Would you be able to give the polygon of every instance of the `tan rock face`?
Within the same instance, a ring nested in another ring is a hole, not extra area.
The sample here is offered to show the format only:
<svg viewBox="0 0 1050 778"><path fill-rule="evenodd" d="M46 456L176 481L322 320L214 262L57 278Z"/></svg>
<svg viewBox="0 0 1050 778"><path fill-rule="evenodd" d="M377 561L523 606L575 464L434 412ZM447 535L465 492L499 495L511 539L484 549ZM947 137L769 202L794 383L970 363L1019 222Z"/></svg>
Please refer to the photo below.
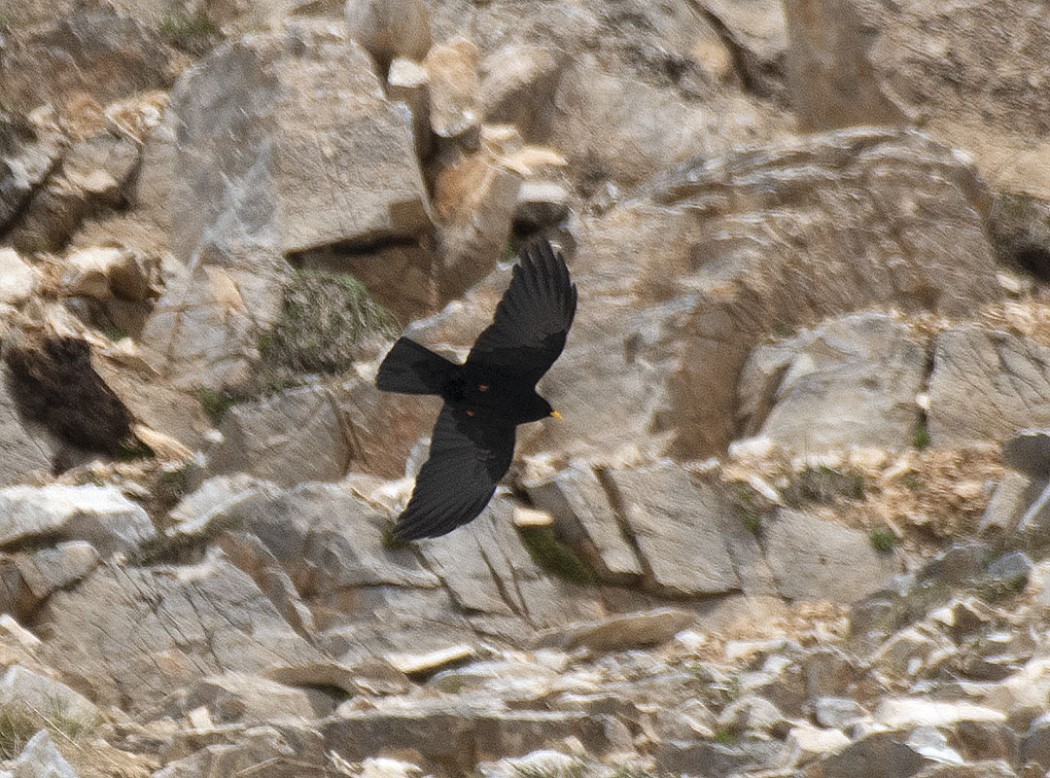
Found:
<svg viewBox="0 0 1050 778"><path fill-rule="evenodd" d="M170 108L175 134L174 154L165 154L162 140L150 162L171 165L172 187L169 195L172 250L192 271L170 283L142 334L160 372L183 386L220 386L244 380L257 353L257 340L279 313L286 255L334 244L361 244L415 238L431 228L428 201L410 133L397 108L385 100L364 51L337 34L304 24L283 34L253 36L222 49L185 76L176 89Z"/></svg>
<svg viewBox="0 0 1050 778"><path fill-rule="evenodd" d="M802 126L815 130L861 124L919 124L947 143L970 151L982 173L1004 187L1047 198L1046 172L1050 163L1050 125L1042 108L1050 98L1050 82L1035 74L1044 71L1050 49L1050 23L1039 0L1014 3L1002 9L987 3L933 3L911 0L891 9L868 0L792 0L784 5L790 42L787 58L788 85Z"/></svg>
<svg viewBox="0 0 1050 778"><path fill-rule="evenodd" d="M418 61L425 57L431 45L431 38L428 8L421 0L346 0L345 14L351 37L359 43L374 59L379 67L380 76L384 79L392 61L399 56Z"/></svg>
<svg viewBox="0 0 1050 778"><path fill-rule="evenodd" d="M86 96L102 104L152 88L170 86L173 74L171 68L175 52L161 41L157 33L132 17L94 10L77 10L67 16L51 8L45 24L28 34L17 36L5 54L5 66L0 78L0 87L8 107L28 111L50 102L63 109Z"/></svg>

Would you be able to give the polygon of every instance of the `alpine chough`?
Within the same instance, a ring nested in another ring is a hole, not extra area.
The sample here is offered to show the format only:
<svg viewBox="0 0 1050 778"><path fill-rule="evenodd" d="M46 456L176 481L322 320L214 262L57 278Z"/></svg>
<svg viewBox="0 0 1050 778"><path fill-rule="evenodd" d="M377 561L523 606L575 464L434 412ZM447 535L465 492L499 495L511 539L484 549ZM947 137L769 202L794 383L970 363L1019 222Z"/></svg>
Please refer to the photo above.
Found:
<svg viewBox="0 0 1050 778"><path fill-rule="evenodd" d="M532 243L522 251L508 288L497 307L492 323L480 334L461 366L404 337L398 338L380 366L376 381L377 388L398 393L439 395L445 400L432 434L429 457L418 473L411 499L394 527L393 535L398 541L441 536L479 516L512 462L517 425L559 415L535 391L536 384L562 352L576 310L577 292L562 256L545 240Z"/></svg>

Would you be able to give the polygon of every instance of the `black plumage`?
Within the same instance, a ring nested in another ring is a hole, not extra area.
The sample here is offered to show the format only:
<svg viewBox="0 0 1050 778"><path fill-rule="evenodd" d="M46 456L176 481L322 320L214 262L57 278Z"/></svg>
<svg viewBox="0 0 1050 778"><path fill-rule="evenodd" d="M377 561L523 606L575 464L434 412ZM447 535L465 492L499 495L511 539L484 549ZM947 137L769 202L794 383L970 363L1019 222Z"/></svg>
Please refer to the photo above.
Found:
<svg viewBox="0 0 1050 778"><path fill-rule="evenodd" d="M512 462L517 425L556 415L547 401L535 393L535 386L562 352L576 310L577 292L562 256L545 240L532 243L523 250L509 286L496 309L493 321L477 338L463 365L458 365L403 337L397 341L381 364L376 381L378 388L399 393L440 395L445 402L433 431L429 458L419 471L410 501L396 523L393 534L400 541L443 535L479 516Z"/></svg>

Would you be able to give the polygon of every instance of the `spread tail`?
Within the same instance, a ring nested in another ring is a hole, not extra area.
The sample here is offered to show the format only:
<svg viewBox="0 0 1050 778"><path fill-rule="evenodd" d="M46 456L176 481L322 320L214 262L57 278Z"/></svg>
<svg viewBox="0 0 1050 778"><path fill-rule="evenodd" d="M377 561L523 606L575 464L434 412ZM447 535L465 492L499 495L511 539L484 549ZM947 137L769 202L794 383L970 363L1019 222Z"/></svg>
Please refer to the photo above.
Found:
<svg viewBox="0 0 1050 778"><path fill-rule="evenodd" d="M408 394L439 394L451 379L459 366L409 339L401 336L395 343L382 362L376 380L377 387L382 390Z"/></svg>

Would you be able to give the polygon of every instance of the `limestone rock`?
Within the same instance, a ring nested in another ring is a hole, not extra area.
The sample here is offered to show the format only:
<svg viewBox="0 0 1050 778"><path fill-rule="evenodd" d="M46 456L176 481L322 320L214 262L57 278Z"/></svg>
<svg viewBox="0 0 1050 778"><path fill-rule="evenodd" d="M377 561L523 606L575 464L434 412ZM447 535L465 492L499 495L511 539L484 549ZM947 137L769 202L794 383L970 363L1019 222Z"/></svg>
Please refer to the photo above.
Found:
<svg viewBox="0 0 1050 778"><path fill-rule="evenodd" d="M54 548L45 549L18 559L16 564L27 587L35 598L44 599L56 590L66 587L84 577L98 565L100 558L98 551L90 543L82 541L70 541L57 544Z"/></svg>
<svg viewBox="0 0 1050 778"><path fill-rule="evenodd" d="M385 77L392 61L399 57L421 62L431 47L429 12L423 0L346 0L345 13L351 36L371 55L378 65L381 74Z"/></svg>
<svg viewBox="0 0 1050 778"><path fill-rule="evenodd" d="M923 385L926 363L925 343L910 333L908 327L883 314L857 314L840 319L775 346L759 346L745 365L740 379L741 405L745 434L760 434L788 448L808 452L847 447L852 445L895 448L910 447L914 430L920 422L920 411L915 399Z"/></svg>
<svg viewBox="0 0 1050 778"><path fill-rule="evenodd" d="M784 760L785 766L794 767L799 767L827 754L840 750L849 744L849 738L837 729L822 729L803 722L791 728L786 741L787 750Z"/></svg>
<svg viewBox="0 0 1050 778"><path fill-rule="evenodd" d="M981 172L1009 190L1030 192L1045 199L1050 191L1037 175L1050 158L1050 145L1041 140L1047 133L1046 117L1038 107L1050 88L1045 82L1030 83L1012 67L1019 56L1038 70L1047 59L1045 43L1050 29L1037 0L1016 3L990 25L990 8L984 4L954 8L950 15L934 4L912 0L891 11L878 4L851 0L793 0L784 6L790 43L787 55L788 84L792 104L804 129L822 129L860 124L916 124L926 127L947 145L971 151ZM990 96L985 87L993 83L1003 92L1020 96L1005 103ZM1010 31L1013 42L1009 50L995 44L999 30ZM949 56L953 60L951 69L941 67Z"/></svg>
<svg viewBox="0 0 1050 778"><path fill-rule="evenodd" d="M62 281L63 290L72 295L82 295L105 301L114 296L130 301L141 302L150 297L153 289L159 285L159 260L125 248L99 247L92 249L80 250L70 255L66 261L67 269Z"/></svg>
<svg viewBox="0 0 1050 778"><path fill-rule="evenodd" d="M98 707L85 697L63 683L32 671L20 665L11 665L0 679L0 702L7 711L39 716L43 721L48 718L66 721L89 730L102 724L102 713Z"/></svg>
<svg viewBox="0 0 1050 778"><path fill-rule="evenodd" d="M943 702L918 698L890 698L882 701L874 714L875 722L892 730L906 730L921 726L951 727L963 721L990 722L1005 722L1006 716L999 711L965 702Z"/></svg>
<svg viewBox="0 0 1050 778"><path fill-rule="evenodd" d="M569 216L569 194L565 187L558 183L537 181L526 181L522 185L518 195L513 220L516 229L527 231L534 231L541 228L558 224Z"/></svg>
<svg viewBox="0 0 1050 778"><path fill-rule="evenodd" d="M782 761L783 746L780 742L763 738L743 738L730 745L705 740L683 741L674 741L658 744L653 755L657 767L662 770L681 775L689 773L724 778L737 774L771 769Z"/></svg>
<svg viewBox="0 0 1050 778"><path fill-rule="evenodd" d="M174 52L160 41L159 36L136 19L111 12L80 9L66 15L50 16L49 21L26 35L17 37L5 49L5 66L0 78L0 88L9 107L29 111L44 103L51 103L68 109L78 100L90 99L104 105L120 98L150 89L169 86Z"/></svg>
<svg viewBox="0 0 1050 778"><path fill-rule="evenodd" d="M22 210L31 195L50 173L63 153L61 134L46 123L41 126L28 120L21 138L17 132L0 151L0 218L0 226L6 229L9 224Z"/></svg>
<svg viewBox="0 0 1050 778"><path fill-rule="evenodd" d="M544 394L566 419L558 425L543 425L532 439L523 440L524 451L554 449L604 456L623 447L656 448L687 459L719 453L735 434L739 376L753 347L773 331L873 305L892 305L906 311L971 311L995 295L993 257L977 210L987 194L971 169L922 135L858 130L823 135L685 165L652 183L642 195L598 217L583 220L571 270L583 297L565 352L545 382ZM943 238L948 229L956 245L967 245L965 271ZM791 236L804 236L805 249L793 246ZM856 233L871 237L860 245L850 242Z"/></svg>
<svg viewBox="0 0 1050 778"><path fill-rule="evenodd" d="M583 647L598 651L622 650L642 646L658 645L667 641L694 622L696 618L695 614L685 611L670 609L659 610L614 616L590 623L574 624L540 633L535 640L536 645L557 647L568 650Z"/></svg>
<svg viewBox="0 0 1050 778"><path fill-rule="evenodd" d="M320 718L334 710L336 702L320 690L293 688L277 682L245 673L229 672L200 680L175 693L161 703L159 712L170 717L180 717L200 708L206 709L212 722L218 725L236 723L256 724L275 719L292 717L302 719Z"/></svg>
<svg viewBox="0 0 1050 778"><path fill-rule="evenodd" d="M440 139L449 140L477 134L480 127L480 112L478 106L478 51L476 46L466 38L458 37L450 41L433 47L427 54L424 64L429 77L430 89L430 121L433 132Z"/></svg>
<svg viewBox="0 0 1050 778"><path fill-rule="evenodd" d="M876 732L857 740L811 764L803 774L807 778L844 778L861 775L877 778L907 778L919 772L933 761L922 756L914 749L903 742L906 738L895 732Z"/></svg>
<svg viewBox="0 0 1050 778"><path fill-rule="evenodd" d="M933 372L930 378L928 422L932 444L939 446L949 446L984 440L1004 440L1020 429L1050 425L1050 348L1028 338L1001 331L989 330L973 325L961 325L942 332L936 339Z"/></svg>
<svg viewBox="0 0 1050 778"><path fill-rule="evenodd" d="M775 577L779 593L786 598L840 601L847 602L861 598L887 584L897 570L893 560L880 555L872 546L868 536L863 532L821 519L802 511L781 510L765 528L763 539L767 559ZM845 579L851 583L847 588L842 585Z"/></svg>
<svg viewBox="0 0 1050 778"><path fill-rule="evenodd" d="M387 95L391 102L404 104L411 113L412 125L417 156L421 159L428 158L432 148L430 113L430 85L428 72L422 65L405 58L397 58L391 64L387 80Z"/></svg>
<svg viewBox="0 0 1050 778"><path fill-rule="evenodd" d="M1036 479L1050 479L1050 430L1044 429L1023 429L1007 440L1003 447L1003 460L1006 465Z"/></svg>
<svg viewBox="0 0 1050 778"><path fill-rule="evenodd" d="M559 536L572 545L579 548L603 578L611 580L622 580L624 576L640 576L643 572L642 565L620 527L618 518L600 481L590 467L575 466L559 472L552 478L526 484L530 497L535 505L550 512L556 523Z"/></svg>
<svg viewBox="0 0 1050 778"><path fill-rule="evenodd" d="M27 250L57 250L67 243L83 220L107 205L112 206L122 204L124 187L138 164L139 152L136 142L131 138L104 133L76 143L63 158L59 168L34 192L11 230L10 239L15 246Z"/></svg>
<svg viewBox="0 0 1050 778"><path fill-rule="evenodd" d="M16 250L9 248L0 248L0 303L8 305L18 306L34 295L38 283L38 275L33 267L24 262Z"/></svg>
<svg viewBox="0 0 1050 778"><path fill-rule="evenodd" d="M0 485L16 484L33 471L48 471L51 467L53 458L62 444L41 426L24 420L10 388L11 376L7 365L0 365Z"/></svg>
<svg viewBox="0 0 1050 778"><path fill-rule="evenodd" d="M553 94L560 76L562 53L548 47L525 43L511 43L499 48L485 57L481 64L482 79L480 87L479 102L487 122L514 124L527 139L535 136L538 130L546 126L551 120L548 114L553 110Z"/></svg>
<svg viewBox="0 0 1050 778"><path fill-rule="evenodd" d="M145 511L122 495L117 488L110 486L70 486L52 484L43 487L13 486L0 489L0 514L4 517L0 537L0 544L12 544L36 537L56 537L89 541L104 557L119 551L130 551L155 534L153 525Z"/></svg>
<svg viewBox="0 0 1050 778"><path fill-rule="evenodd" d="M317 386L291 389L261 400L236 404L227 411L219 428L224 439L208 454L207 464L202 475L208 477L228 473L247 473L282 486L292 486L305 481L336 480L344 474L350 455L349 444L331 396L325 388Z"/></svg>
<svg viewBox="0 0 1050 778"><path fill-rule="evenodd" d="M300 23L281 33L251 36L219 48L177 83L170 106L176 131L176 148L171 160L171 249L192 271L170 283L142 334L143 343L157 354L162 373L173 376L180 386L219 386L246 380L259 335L273 324L280 309L285 255L333 244L363 244L417 237L431 228L428 200L408 128L398 108L386 101L364 51L328 29Z"/></svg>
<svg viewBox="0 0 1050 778"><path fill-rule="evenodd" d="M468 614L479 614L472 620L478 629L513 635L526 622L531 633L538 627L558 626L597 615L597 602L585 592L574 592L536 566L523 546L512 524L512 505L496 496L479 518L454 533L439 539L421 541L418 546L429 568L438 575L459 607Z"/></svg>
<svg viewBox="0 0 1050 778"><path fill-rule="evenodd" d="M441 227L440 238L442 257L439 280L440 291L443 301L456 297L493 270L505 251L521 182L520 176L500 165L494 153L484 149L477 153L465 156L441 170L435 182L435 206Z"/></svg>
<svg viewBox="0 0 1050 778"><path fill-rule="evenodd" d="M257 673L274 664L320 659L320 654L293 631L248 576L214 554L196 566L140 568L101 568L72 589L53 593L41 618L48 635L43 652L53 666L79 679L102 704L129 703L132 710L144 709L204 674L230 672Z"/></svg>
<svg viewBox="0 0 1050 778"><path fill-rule="evenodd" d="M76 772L55 746L47 730L42 728L26 744L14 763L12 772L8 774L12 778L80 778Z"/></svg>
<svg viewBox="0 0 1050 778"><path fill-rule="evenodd" d="M651 582L656 590L679 596L691 596L739 591L758 594L771 592L772 578L755 537L746 527L739 512L716 487L696 482L682 467L668 464L649 468L609 471L607 477L616 489L631 533L651 575Z"/></svg>

